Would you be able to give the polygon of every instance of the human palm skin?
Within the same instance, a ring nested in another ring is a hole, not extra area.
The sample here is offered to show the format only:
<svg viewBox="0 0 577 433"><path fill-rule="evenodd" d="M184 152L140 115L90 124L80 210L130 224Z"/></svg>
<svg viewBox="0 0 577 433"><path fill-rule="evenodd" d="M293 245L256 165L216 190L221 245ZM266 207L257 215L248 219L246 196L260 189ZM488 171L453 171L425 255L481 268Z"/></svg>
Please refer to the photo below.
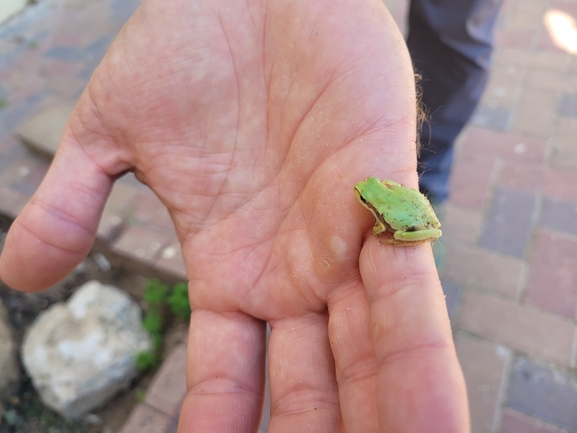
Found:
<svg viewBox="0 0 577 433"><path fill-rule="evenodd" d="M354 200L353 186L368 175L390 178L416 188L415 123L415 92L410 60L400 33L379 0L312 1L308 0L232 1L147 0L129 21L96 71L68 123L59 151L45 180L11 228L0 263L0 277L14 288L30 291L49 286L69 272L89 252L104 204L115 178L129 170L154 190L171 214L181 242L187 270L192 313L188 350L187 392L180 418L179 432L256 432L264 396L265 322L272 328L268 350L271 397L270 432L426 432L461 433L468 431L465 388L453 346L442 293L428 244L404 249L379 243L371 234L371 215Z"/></svg>

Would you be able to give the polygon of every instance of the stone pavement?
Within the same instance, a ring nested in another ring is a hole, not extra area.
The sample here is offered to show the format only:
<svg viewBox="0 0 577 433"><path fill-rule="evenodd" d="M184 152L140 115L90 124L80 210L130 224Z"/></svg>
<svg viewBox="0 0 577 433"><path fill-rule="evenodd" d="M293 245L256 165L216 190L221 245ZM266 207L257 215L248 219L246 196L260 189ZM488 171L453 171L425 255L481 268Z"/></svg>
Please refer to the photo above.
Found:
<svg viewBox="0 0 577 433"><path fill-rule="evenodd" d="M452 182L452 196L443 213L444 237L438 242L447 252L441 271L459 356L468 382L473 432L528 433L577 432L576 318L577 314L577 98L577 56L559 47L543 19L557 16L577 20L577 0L506 0L496 28L497 44L491 78L480 107L459 140ZM15 217L39 184L49 164L43 149L38 155L22 145L16 132L32 147L47 121L54 126L62 122L67 109L77 98L112 39L140 1L136 0L43 0L0 28L0 213ZM129 175L118 182L107 205L96 245L109 256L145 273L180 279L186 278L176 238L168 216L154 195ZM143 403L137 406L122 433L175 431L175 421L183 394L185 345L183 341L162 366ZM401 25L406 12L406 0L384 0ZM577 45L575 20L564 35Z"/></svg>
<svg viewBox="0 0 577 433"><path fill-rule="evenodd" d="M576 320L577 312L577 121L577 50L573 55L560 48L546 25L546 18L565 17L572 23L564 35L577 49L577 0L506 0L497 23L494 62L488 87L471 123L460 137L451 185L452 195L443 212L444 236L439 241L446 252L446 261L441 264L441 279L445 291L458 353L467 380L473 432L530 433L577 432ZM385 0L400 23L407 9L405 0Z"/></svg>

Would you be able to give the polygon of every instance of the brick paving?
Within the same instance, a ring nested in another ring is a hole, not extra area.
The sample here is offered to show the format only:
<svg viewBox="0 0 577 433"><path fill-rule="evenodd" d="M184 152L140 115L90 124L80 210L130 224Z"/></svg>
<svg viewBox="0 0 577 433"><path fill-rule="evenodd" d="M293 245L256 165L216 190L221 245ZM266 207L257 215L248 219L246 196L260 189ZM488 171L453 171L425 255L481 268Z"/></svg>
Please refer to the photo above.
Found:
<svg viewBox="0 0 577 433"><path fill-rule="evenodd" d="M473 120L459 139L452 181L452 195L443 212L444 237L440 240L447 255L441 273L458 352L467 381L474 433L577 433L577 376L575 372L577 343L577 116L577 57L558 48L543 21L549 10L563 11L577 20L577 0L506 0L497 24L494 63L489 84ZM26 139L26 124L37 115L54 116L59 107L74 103L111 41L138 4L138 0L43 0L0 27L0 213L13 217L18 214L43 177L50 159L31 152L16 137L17 128ZM143 272L184 280L184 266L171 222L156 197L129 175L118 182L106 207L98 235L98 246L112 257ZM135 408L122 432L175 432L179 403L183 396L185 344L179 345L161 367L144 401ZM384 0L402 28L408 0Z"/></svg>

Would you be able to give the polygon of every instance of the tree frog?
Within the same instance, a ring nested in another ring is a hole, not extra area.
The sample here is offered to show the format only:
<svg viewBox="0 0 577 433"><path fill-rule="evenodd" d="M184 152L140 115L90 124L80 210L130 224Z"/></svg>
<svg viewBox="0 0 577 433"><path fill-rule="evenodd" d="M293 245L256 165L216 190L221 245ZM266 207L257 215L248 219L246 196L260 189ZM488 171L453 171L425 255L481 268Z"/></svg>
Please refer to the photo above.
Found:
<svg viewBox="0 0 577 433"><path fill-rule="evenodd" d="M380 180L374 177L370 177L355 185L355 195L361 204L371 211L375 218L375 225L372 232L376 235L388 235L384 238L384 242L400 246L408 246L438 239L442 235L441 225L428 199L419 191L406 187L391 180Z"/></svg>

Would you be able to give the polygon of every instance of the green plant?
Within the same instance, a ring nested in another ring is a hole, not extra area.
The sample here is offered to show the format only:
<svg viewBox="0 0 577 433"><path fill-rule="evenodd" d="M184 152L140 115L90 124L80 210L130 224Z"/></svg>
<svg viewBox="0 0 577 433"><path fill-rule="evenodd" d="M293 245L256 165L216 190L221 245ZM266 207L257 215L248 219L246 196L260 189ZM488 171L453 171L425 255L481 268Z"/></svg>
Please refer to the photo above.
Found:
<svg viewBox="0 0 577 433"><path fill-rule="evenodd" d="M172 294L168 298L168 303L173 314L178 318L182 320L188 320L190 316L191 310L190 304L188 296L188 285L185 283L178 283L173 287Z"/></svg>
<svg viewBox="0 0 577 433"><path fill-rule="evenodd" d="M168 286L161 283L158 279L154 278L149 280L146 289L145 287L144 300L151 304L160 304L166 301L167 296L169 291Z"/></svg>
<svg viewBox="0 0 577 433"><path fill-rule="evenodd" d="M7 410L4 414L4 417L6 421L7 424L11 426L18 426L22 425L23 421L21 416L13 409L9 409L11 410Z"/></svg>
<svg viewBox="0 0 577 433"><path fill-rule="evenodd" d="M159 365L160 359L156 351L149 350L147 351L142 351L137 354L136 359L136 368L140 371L144 371L149 369L154 368Z"/></svg>
<svg viewBox="0 0 577 433"><path fill-rule="evenodd" d="M147 284L143 298L148 305L145 312L142 322L143 327L149 334L152 340L153 346L152 350L142 351L137 354L136 361L136 366L138 370L142 371L157 367L160 362L159 352L162 346L164 335L165 321L163 315L164 306L169 306L172 314L181 320L185 320L189 318L191 309L188 297L187 283L178 283L170 291L167 285L163 284L157 279L150 279Z"/></svg>
<svg viewBox="0 0 577 433"><path fill-rule="evenodd" d="M156 350L161 349L164 337L164 336L162 333L158 333L156 334L151 334L151 336L153 347Z"/></svg>
<svg viewBox="0 0 577 433"><path fill-rule="evenodd" d="M3 109L7 107L8 105L8 101L6 99L2 98L0 98L0 109Z"/></svg>
<svg viewBox="0 0 577 433"><path fill-rule="evenodd" d="M160 312L155 309L151 309L146 313L142 323L144 328L152 335L162 334L163 330L163 320Z"/></svg>
<svg viewBox="0 0 577 433"><path fill-rule="evenodd" d="M137 402L142 402L145 400L146 394L146 389L137 389L135 393L135 398Z"/></svg>

